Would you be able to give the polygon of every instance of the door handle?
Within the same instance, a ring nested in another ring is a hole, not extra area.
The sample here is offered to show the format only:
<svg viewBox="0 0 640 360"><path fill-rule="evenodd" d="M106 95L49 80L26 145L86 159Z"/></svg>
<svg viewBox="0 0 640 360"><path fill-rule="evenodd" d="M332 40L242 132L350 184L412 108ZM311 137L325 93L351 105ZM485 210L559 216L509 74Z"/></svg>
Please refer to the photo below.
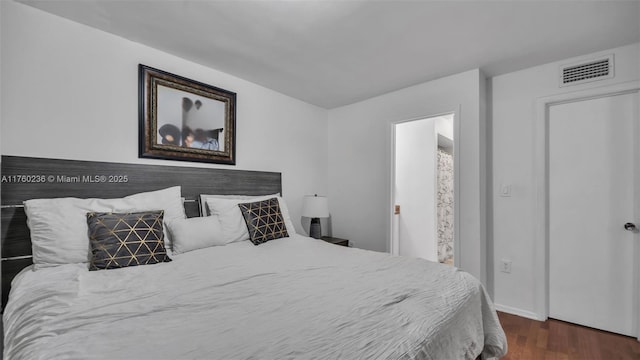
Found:
<svg viewBox="0 0 640 360"><path fill-rule="evenodd" d="M635 224L633 223L625 223L624 226L625 230L630 231L635 231L637 229Z"/></svg>

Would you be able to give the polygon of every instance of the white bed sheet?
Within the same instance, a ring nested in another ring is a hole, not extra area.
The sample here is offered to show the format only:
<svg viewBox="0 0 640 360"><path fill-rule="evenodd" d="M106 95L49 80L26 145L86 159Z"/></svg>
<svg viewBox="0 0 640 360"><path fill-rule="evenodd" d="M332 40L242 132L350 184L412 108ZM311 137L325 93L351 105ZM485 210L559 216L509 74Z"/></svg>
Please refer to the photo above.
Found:
<svg viewBox="0 0 640 360"><path fill-rule="evenodd" d="M88 272L86 265L67 265L35 271L25 270L16 277L4 315L5 359L367 359L475 359L481 352L485 358L502 356L506 351L506 340L492 304L480 283L472 276L455 268L422 260L342 247L297 235L255 246L248 241L194 251L174 256L172 262L114 270Z"/></svg>

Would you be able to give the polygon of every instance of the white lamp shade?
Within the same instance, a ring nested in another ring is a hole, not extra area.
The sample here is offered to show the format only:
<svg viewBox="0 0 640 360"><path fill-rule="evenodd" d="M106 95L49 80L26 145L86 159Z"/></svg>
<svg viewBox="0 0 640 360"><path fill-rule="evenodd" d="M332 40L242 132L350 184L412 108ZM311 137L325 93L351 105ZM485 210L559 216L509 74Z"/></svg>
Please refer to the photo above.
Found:
<svg viewBox="0 0 640 360"><path fill-rule="evenodd" d="M303 202L302 216L312 218L325 218L329 217L329 212L328 201L327 197L310 195L304 197Z"/></svg>

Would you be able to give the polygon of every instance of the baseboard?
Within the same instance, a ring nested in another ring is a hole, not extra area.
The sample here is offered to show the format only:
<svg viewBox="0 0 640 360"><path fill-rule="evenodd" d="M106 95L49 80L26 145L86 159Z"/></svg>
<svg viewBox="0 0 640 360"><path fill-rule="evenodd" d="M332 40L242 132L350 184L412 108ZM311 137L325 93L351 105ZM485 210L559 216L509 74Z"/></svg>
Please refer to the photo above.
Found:
<svg viewBox="0 0 640 360"><path fill-rule="evenodd" d="M499 311L526 318L539 321L545 321L546 319L533 312L512 307L498 304L494 304L497 311Z"/></svg>

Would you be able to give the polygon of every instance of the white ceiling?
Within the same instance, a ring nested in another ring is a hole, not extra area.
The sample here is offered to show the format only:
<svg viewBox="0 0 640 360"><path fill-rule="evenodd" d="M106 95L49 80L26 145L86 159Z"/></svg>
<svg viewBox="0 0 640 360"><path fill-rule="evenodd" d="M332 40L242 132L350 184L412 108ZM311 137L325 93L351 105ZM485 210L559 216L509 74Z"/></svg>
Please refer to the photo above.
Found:
<svg viewBox="0 0 640 360"><path fill-rule="evenodd" d="M176 55L244 79L324 108L334 108L412 85L479 67L491 76L640 41L640 1L387 1L305 1L301 0L209 1L189 1L35 0L18 0L24 3L61 16Z"/></svg>

